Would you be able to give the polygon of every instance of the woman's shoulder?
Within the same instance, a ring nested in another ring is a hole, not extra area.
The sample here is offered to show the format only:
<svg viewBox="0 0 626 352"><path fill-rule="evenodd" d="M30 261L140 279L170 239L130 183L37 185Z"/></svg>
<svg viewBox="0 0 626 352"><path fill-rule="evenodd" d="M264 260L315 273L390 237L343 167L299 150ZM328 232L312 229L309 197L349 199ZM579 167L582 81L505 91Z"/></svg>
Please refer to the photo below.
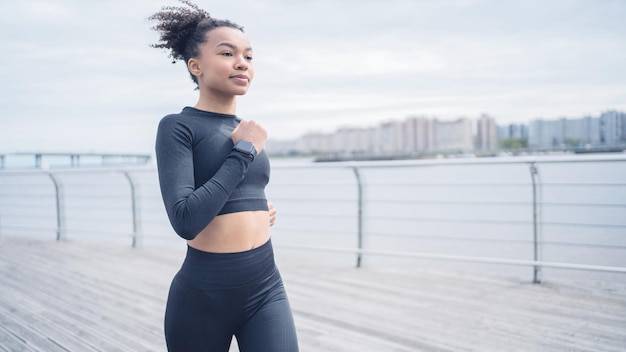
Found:
<svg viewBox="0 0 626 352"><path fill-rule="evenodd" d="M186 136L185 139L189 139L193 135L193 131L197 130L196 123L193 118L182 112L177 113L173 113L163 116L160 120L158 124L157 135L159 136L166 137L164 136L177 137Z"/></svg>
<svg viewBox="0 0 626 352"><path fill-rule="evenodd" d="M184 108L182 111L175 113L171 113L166 115L162 117L159 123L159 128L177 128L184 127L193 128L193 124L194 125L200 122L197 117L193 116L193 114L189 114Z"/></svg>
<svg viewBox="0 0 626 352"><path fill-rule="evenodd" d="M191 116L190 114L186 112L185 108L183 108L180 112L172 113L170 113L166 115L161 118L161 122L172 122L178 120L188 120Z"/></svg>

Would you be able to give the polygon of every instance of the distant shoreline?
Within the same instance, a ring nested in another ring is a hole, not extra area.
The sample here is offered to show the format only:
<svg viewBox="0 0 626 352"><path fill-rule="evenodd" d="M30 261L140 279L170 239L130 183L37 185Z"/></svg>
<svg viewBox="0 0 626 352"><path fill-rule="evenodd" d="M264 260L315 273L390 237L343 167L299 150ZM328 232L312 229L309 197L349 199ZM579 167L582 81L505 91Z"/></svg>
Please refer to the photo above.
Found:
<svg viewBox="0 0 626 352"><path fill-rule="evenodd" d="M600 154L611 153L626 153L626 146L620 146L618 147L605 147L583 148L561 149L550 149L544 150L530 149L490 151L480 152L449 152L433 153L411 154L378 155L358 154L345 154L335 153L314 157L313 162L332 162L355 161L382 161L405 160L455 159L464 158L508 157L517 156L552 155Z"/></svg>

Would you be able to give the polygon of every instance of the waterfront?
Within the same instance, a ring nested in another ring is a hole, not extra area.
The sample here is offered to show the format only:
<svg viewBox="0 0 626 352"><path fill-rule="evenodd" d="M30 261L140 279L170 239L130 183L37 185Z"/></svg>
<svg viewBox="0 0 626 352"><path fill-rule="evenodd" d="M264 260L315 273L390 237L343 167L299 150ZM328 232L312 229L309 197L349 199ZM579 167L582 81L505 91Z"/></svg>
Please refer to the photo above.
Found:
<svg viewBox="0 0 626 352"><path fill-rule="evenodd" d="M364 249L448 255L533 260L535 224L539 242L539 261L626 267L626 156L596 156L553 157L346 163L315 163L280 159L273 161L272 177L266 194L279 210L279 219L272 232L276 246L323 246L347 249L357 247L360 224ZM163 209L154 167L141 168L61 170L19 172L8 171L0 174L0 235L54 238L60 233L68 240L105 239L112 242L130 243L134 233L142 245L165 242L175 246L185 244L171 230ZM416 260L398 257L369 255L362 260L365 266L396 266L492 272L526 278L532 275L532 267L435 260ZM546 279L558 278L626 281L625 275L545 268L542 275ZM356 254L297 250L304 256L317 256L352 267L355 263ZM57 231L58 216L51 173L61 187L63 194L63 231ZM362 220L359 224L359 194L355 168L359 170L362 192ZM536 169L534 193L531 166ZM138 200L133 204L132 191Z"/></svg>

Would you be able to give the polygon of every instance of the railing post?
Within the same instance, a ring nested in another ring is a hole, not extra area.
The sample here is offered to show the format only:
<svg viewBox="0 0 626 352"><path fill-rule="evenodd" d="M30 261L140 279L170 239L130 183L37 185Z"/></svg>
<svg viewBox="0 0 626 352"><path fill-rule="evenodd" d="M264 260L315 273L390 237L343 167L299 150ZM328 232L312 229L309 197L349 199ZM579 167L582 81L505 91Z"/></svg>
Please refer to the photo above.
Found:
<svg viewBox="0 0 626 352"><path fill-rule="evenodd" d="M362 263L363 237L363 188L360 176L358 167L354 166L353 171L355 175L357 183L357 192L358 190L357 198L357 223L358 229L357 236L358 248L356 268L360 268Z"/></svg>
<svg viewBox="0 0 626 352"><path fill-rule="evenodd" d="M539 176L537 167L534 162L530 162L530 170L532 182L533 202L533 249L534 261L539 261L539 253L538 218L538 189L537 180ZM533 283L537 284L541 282L541 267L535 264L533 274Z"/></svg>
<svg viewBox="0 0 626 352"><path fill-rule="evenodd" d="M80 155L78 154L72 154L71 156L70 154L71 163L71 167L76 167L80 166Z"/></svg>
<svg viewBox="0 0 626 352"><path fill-rule="evenodd" d="M138 187L128 172L129 171L122 171L128 181L130 186L131 196L132 211L133 229L133 235L132 246L137 247L141 245L141 221L140 217L139 204L137 199L138 193Z"/></svg>
<svg viewBox="0 0 626 352"><path fill-rule="evenodd" d="M47 171L47 175L48 175L52 181L55 188L56 211L57 215L57 241L62 241L66 240L66 236L65 232L66 226L65 222L65 218L64 195L62 181L51 173Z"/></svg>

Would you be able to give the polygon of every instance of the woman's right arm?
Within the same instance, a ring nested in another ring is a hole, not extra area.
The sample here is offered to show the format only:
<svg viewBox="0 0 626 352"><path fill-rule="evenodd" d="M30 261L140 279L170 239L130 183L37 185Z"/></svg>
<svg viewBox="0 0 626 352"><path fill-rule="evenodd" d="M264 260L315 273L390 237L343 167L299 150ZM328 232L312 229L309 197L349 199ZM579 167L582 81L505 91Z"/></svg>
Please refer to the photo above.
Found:
<svg viewBox="0 0 626 352"><path fill-rule="evenodd" d="M238 151L231 151L224 162L212 178L195 190L192 145L192 131L186 126L178 122L176 117L164 117L159 124L156 140L156 156L160 187L165 207L171 224L177 234L188 240L195 238L217 215L224 205L233 191L243 179L251 162L250 158Z"/></svg>

